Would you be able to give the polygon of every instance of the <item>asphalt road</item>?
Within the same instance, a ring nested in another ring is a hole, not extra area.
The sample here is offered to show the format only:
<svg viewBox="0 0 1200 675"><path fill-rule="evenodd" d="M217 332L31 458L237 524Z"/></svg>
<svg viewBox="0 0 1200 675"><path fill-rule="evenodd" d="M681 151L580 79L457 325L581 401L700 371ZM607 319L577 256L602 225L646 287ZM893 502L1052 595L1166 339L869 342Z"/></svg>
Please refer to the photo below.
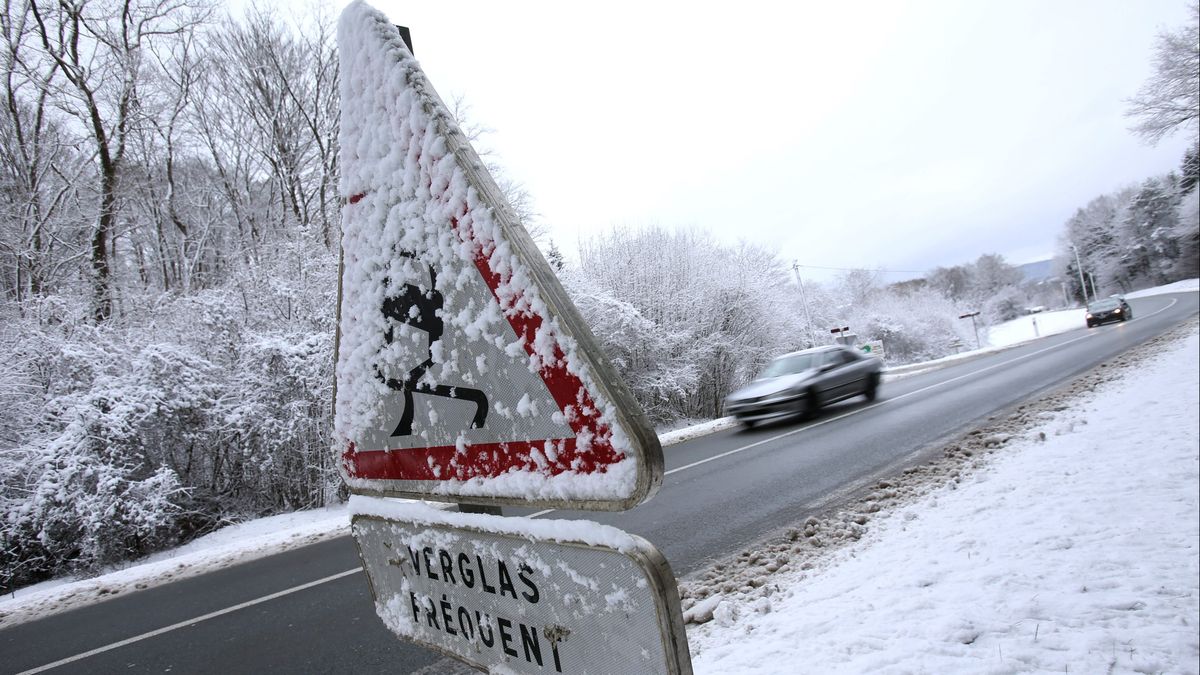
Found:
<svg viewBox="0 0 1200 675"><path fill-rule="evenodd" d="M662 490L647 504L622 514L552 512L541 517L589 518L639 534L658 546L680 578L820 509L861 486L913 463L946 439L986 417L1055 386L1184 321L1198 312L1198 294L1184 293L1132 300L1135 321L1059 334L1001 352L885 382L875 404L857 399L830 407L816 420L725 431L666 448L667 475ZM329 673L414 672L441 660L437 654L403 643L386 631L376 616L352 541L344 537L144 591L0 631L0 672L107 673ZM506 508L506 515L530 513Z"/></svg>

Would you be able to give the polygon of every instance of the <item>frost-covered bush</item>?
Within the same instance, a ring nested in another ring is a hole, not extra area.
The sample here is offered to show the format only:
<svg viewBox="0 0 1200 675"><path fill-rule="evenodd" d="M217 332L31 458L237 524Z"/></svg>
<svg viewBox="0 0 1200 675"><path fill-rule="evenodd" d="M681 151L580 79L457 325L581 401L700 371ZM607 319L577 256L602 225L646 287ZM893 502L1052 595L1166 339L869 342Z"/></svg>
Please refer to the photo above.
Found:
<svg viewBox="0 0 1200 675"><path fill-rule="evenodd" d="M262 315L246 315L251 304L223 290L157 299L152 312L130 318L124 327L45 321L41 313L13 314L0 330L0 535L3 541L0 584L25 583L63 572L85 572L148 553L245 517L323 505L336 496L339 485L329 445L332 377L332 315L320 323L261 321ZM290 303L293 312L309 311L320 303L312 298ZM253 303L278 307L288 304L263 293Z"/></svg>
<svg viewBox="0 0 1200 675"><path fill-rule="evenodd" d="M226 490L248 489L258 494L242 496L262 510L295 510L323 505L332 498L338 482L329 443L333 376L332 334L283 333L257 336L243 346L234 370L239 381L230 383L229 389L237 387L242 396L229 401L225 409L222 439L237 470L229 476L240 485L226 485Z"/></svg>
<svg viewBox="0 0 1200 675"><path fill-rule="evenodd" d="M1024 309L1029 299L1029 294L1022 289L1015 286L1010 286L1001 289L983 303L983 312L990 324L1000 323L1017 318L1025 313Z"/></svg>
<svg viewBox="0 0 1200 675"><path fill-rule="evenodd" d="M166 390L147 371L163 360L159 350L150 348L130 359L96 334L89 343L63 343L61 351L42 362L53 379L46 382L46 396L38 417L22 436L24 443L3 448L6 461L0 462L0 482L3 486L3 570L0 582L22 583L60 572L86 572L175 543L179 539L176 524L186 493L173 470L154 456L161 445L154 432L173 425L187 431L190 423L173 419L170 412L195 404L174 387Z"/></svg>
<svg viewBox="0 0 1200 675"><path fill-rule="evenodd" d="M787 272L773 253L750 245L731 246L719 244L703 233L647 228L636 230L616 230L582 244L579 268L560 271L560 277L617 369L655 424L685 418L720 416L723 399L730 389L753 375L765 360L795 345L798 332L789 322L795 315L780 308L788 306Z"/></svg>
<svg viewBox="0 0 1200 675"><path fill-rule="evenodd" d="M682 344L683 334L674 332L644 316L634 304L614 298L601 291L590 289L577 273L565 271L560 273L575 303L592 328L599 343L650 419L659 422L674 419L677 402L685 399L699 380L699 369L688 358L687 345Z"/></svg>
<svg viewBox="0 0 1200 675"><path fill-rule="evenodd" d="M2 528L4 577L0 582L17 585L64 572L91 572L103 565L124 561L178 542L178 534L175 521L181 512L179 503L184 491L173 471L166 467L152 468L149 463L111 451L89 433L102 425L103 407L82 410L64 433L22 454L23 470L14 473L12 466L5 466L4 487L14 491L4 498L5 516Z"/></svg>
<svg viewBox="0 0 1200 675"><path fill-rule="evenodd" d="M879 340L883 342L885 357L890 366L938 358L954 352L956 343L966 343L971 325L958 319L959 312L955 304L934 290L924 289L908 292L899 292L887 289L880 289L863 304L854 307L847 314L851 326L861 341Z"/></svg>

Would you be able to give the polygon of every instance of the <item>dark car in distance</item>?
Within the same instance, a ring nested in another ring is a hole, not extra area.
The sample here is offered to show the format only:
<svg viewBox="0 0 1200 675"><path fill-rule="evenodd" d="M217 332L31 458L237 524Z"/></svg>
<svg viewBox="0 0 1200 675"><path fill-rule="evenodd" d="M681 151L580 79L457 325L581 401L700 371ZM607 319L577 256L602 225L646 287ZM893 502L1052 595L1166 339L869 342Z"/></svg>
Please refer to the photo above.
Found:
<svg viewBox="0 0 1200 675"><path fill-rule="evenodd" d="M1132 309L1123 297L1116 296L1091 302L1087 305L1086 322L1088 328L1110 322L1127 321L1133 318Z"/></svg>
<svg viewBox="0 0 1200 675"><path fill-rule="evenodd" d="M857 350L842 346L828 346L804 350L783 355L771 361L754 381L730 394L725 401L726 414L734 417L745 426L796 415L814 416L824 405L859 395L865 395L868 401L876 398L881 377L882 364L878 358L870 357Z"/></svg>

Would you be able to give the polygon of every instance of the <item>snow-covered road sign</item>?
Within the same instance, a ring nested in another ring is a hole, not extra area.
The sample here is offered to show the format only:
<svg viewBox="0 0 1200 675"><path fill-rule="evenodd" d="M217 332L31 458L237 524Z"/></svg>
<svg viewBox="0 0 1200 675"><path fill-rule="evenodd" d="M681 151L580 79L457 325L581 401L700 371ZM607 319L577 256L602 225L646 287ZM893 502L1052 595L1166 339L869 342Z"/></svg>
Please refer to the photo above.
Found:
<svg viewBox="0 0 1200 675"><path fill-rule="evenodd" d="M501 666L514 673L691 673L691 667L675 580L664 558L644 539L588 521L556 521L445 512L420 504L398 504L357 496L351 502L355 540L374 595L376 610L386 626L398 635L486 670Z"/></svg>
<svg viewBox="0 0 1200 675"><path fill-rule="evenodd" d="M341 275L334 434L342 475L354 493L422 497L488 504L526 504L614 510L631 508L649 497L662 481L662 449L637 404L608 363L567 295L386 16L358 1L344 11L339 28L341 107L341 186L346 199L342 222L343 271Z"/></svg>

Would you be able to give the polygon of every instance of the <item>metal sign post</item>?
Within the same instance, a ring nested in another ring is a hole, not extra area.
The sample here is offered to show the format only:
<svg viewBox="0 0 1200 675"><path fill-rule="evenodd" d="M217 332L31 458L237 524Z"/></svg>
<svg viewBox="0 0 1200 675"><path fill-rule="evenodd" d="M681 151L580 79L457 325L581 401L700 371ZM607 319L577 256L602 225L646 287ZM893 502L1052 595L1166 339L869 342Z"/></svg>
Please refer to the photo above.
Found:
<svg viewBox="0 0 1200 675"><path fill-rule="evenodd" d="M973 328L977 344L977 349L981 349L979 333L975 317L977 317L980 313L978 310L973 312L965 313L959 316L960 319L970 318L972 321Z"/></svg>

